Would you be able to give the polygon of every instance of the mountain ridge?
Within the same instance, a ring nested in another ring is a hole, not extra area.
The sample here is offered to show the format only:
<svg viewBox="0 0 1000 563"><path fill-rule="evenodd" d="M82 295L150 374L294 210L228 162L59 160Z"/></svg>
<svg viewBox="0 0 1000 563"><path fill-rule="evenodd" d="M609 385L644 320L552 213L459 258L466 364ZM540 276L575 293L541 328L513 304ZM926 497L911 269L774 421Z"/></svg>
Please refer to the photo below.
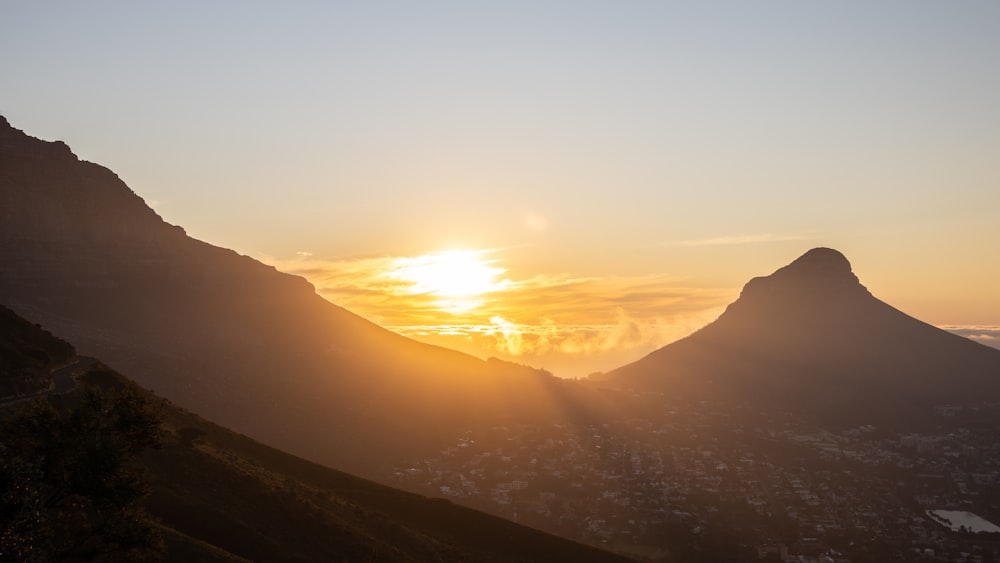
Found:
<svg viewBox="0 0 1000 563"><path fill-rule="evenodd" d="M874 297L859 281L845 256L834 249L816 248L768 276L750 279L737 300L730 304L719 318L686 338L663 347L637 361L607 373L607 379L618 385L738 399L742 397L802 410L819 409L826 417L839 418L837 409L855 410L875 419L880 407L926 412L932 404L1000 398L1000 351L945 331L911 317Z"/></svg>
<svg viewBox="0 0 1000 563"><path fill-rule="evenodd" d="M109 169L77 159L64 143L38 140L8 125L0 128L0 259L6 266L0 273L0 302L65 336L86 355L100 357L171 400L237 430L310 459L362 471L391 458L444 446L458 429L513 418L552 420L545 403L557 402L578 415L582 389L537 370L503 362L488 362L459 352L407 339L327 301L304 278L282 273L251 258L188 237L181 228L167 224ZM422 419L421 429L407 422Z"/></svg>

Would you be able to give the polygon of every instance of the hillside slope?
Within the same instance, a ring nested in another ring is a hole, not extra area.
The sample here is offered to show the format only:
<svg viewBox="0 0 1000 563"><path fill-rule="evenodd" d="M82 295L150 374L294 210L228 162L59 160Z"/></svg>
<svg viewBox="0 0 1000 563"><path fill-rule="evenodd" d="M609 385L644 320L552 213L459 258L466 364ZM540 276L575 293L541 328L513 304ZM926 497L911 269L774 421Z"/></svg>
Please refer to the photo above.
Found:
<svg viewBox="0 0 1000 563"><path fill-rule="evenodd" d="M148 451L140 460L152 486L145 508L159 523L167 549L166 561L483 561L625 561L619 557L449 503L399 491L291 456L211 423L151 394L99 363L79 378L79 388L63 395L48 395L40 399L65 410L80 402L86 387L100 387L105 394L139 394L159 411L165 436L161 448ZM40 329L26 335L7 322L0 327L0 361L6 361L24 349L59 349L66 344ZM26 405L0 406L0 418ZM39 375L46 373L47 365L36 366Z"/></svg>
<svg viewBox="0 0 1000 563"><path fill-rule="evenodd" d="M872 296L855 276L847 259L834 249L816 248L769 276L756 278L747 283L740 296L717 320L684 339L668 345L631 364L608 373L608 381L621 386L660 390L672 395L753 402L787 410L817 414L829 420L886 421L929 413L930 407L951 402L1000 401L1000 352L914 319Z"/></svg>
<svg viewBox="0 0 1000 563"><path fill-rule="evenodd" d="M384 461L435 451L468 428L513 420L550 422L588 416L593 400L584 389L534 370L499 361L487 362L463 354L413 341L381 328L321 298L304 279L279 272L248 257L189 238L181 228L167 224L107 168L78 159L65 144L34 139L0 119L0 264L0 301L71 340L83 354L101 357L162 395L213 420L281 448L332 465L366 471Z"/></svg>
<svg viewBox="0 0 1000 563"><path fill-rule="evenodd" d="M52 382L50 370L66 362L75 355L75 351L70 344L53 336L39 326L31 324L6 307L0 305L0 332L5 336L0 341L0 402L40 391L48 387Z"/></svg>

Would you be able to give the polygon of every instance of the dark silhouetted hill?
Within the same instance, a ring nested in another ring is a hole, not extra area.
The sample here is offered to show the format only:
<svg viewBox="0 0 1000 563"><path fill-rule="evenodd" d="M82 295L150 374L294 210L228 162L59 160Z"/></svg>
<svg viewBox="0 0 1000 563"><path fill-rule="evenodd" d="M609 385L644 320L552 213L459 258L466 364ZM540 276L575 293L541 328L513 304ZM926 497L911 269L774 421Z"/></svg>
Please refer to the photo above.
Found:
<svg viewBox="0 0 1000 563"><path fill-rule="evenodd" d="M928 414L932 405L1000 400L1000 352L914 319L873 297L855 276L847 259L836 250L817 247L769 276L751 279L740 296L717 320L688 337L657 350L642 359L609 373L607 379L618 386L659 390L668 395L751 402L847 422L900 420Z"/></svg>
<svg viewBox="0 0 1000 563"><path fill-rule="evenodd" d="M309 459L362 471L394 458L407 458L440 448L466 429L520 419L524 422L587 419L592 401L583 386L563 382L541 372L503 362L487 362L457 352L419 343L377 326L321 298L303 278L282 273L251 258L189 238L181 228L166 223L106 167L79 160L64 143L32 138L0 120L0 301L70 340L82 354L100 357L158 393L217 422Z"/></svg>
<svg viewBox="0 0 1000 563"><path fill-rule="evenodd" d="M0 400L36 392L46 388L51 384L50 369L66 362L76 354L73 347L68 343L51 335L48 331L25 320L6 307L0 305L0 383Z"/></svg>
<svg viewBox="0 0 1000 563"><path fill-rule="evenodd" d="M105 396L139 396L163 420L161 447L146 451L138 464L149 484L150 494L143 505L156 522L166 547L165 561L466 561L472 562L549 561L612 562L626 559L438 499L403 492L292 456L209 422L154 395L101 364L95 364L79 378L80 386L66 394L41 396L58 410L70 410L82 402L88 387L99 387ZM67 344L10 313L0 324L0 349L66 350ZM8 502L16 496L4 488L11 483L0 479L0 494L4 510L18 508ZM31 409L31 405L0 405L0 420L18 409ZM31 459L3 460L31 467ZM0 445L10 444L10 436L0 435ZM38 364L39 373L46 373L48 365Z"/></svg>

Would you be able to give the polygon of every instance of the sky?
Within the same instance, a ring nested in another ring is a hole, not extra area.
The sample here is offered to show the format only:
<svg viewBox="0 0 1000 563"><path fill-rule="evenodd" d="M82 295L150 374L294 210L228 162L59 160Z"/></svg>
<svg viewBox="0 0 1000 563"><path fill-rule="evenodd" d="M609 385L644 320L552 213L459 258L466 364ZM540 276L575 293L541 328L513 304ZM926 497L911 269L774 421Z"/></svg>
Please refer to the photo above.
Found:
<svg viewBox="0 0 1000 563"><path fill-rule="evenodd" d="M80 157L110 167L167 221L184 227L190 235L305 276L330 300L400 333L486 357L496 355L573 377L611 369L691 332L717 317L751 277L770 274L814 246L838 248L874 295L920 319L1000 347L1000 4L994 1L714 2L589 1L419 2L49 2L6 1L0 7L0 115L36 138L65 140Z"/></svg>

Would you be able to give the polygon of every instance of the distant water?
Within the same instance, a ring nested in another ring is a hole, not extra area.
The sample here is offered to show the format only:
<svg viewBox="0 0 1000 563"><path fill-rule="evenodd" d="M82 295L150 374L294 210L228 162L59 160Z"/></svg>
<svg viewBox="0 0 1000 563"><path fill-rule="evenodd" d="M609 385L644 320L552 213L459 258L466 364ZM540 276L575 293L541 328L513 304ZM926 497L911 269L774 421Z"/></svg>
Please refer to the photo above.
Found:
<svg viewBox="0 0 1000 563"><path fill-rule="evenodd" d="M982 532L987 532L991 533L1000 532L1000 527L971 512L963 511L937 510L928 510L927 513L932 519L954 531L958 531L963 526L972 533Z"/></svg>

